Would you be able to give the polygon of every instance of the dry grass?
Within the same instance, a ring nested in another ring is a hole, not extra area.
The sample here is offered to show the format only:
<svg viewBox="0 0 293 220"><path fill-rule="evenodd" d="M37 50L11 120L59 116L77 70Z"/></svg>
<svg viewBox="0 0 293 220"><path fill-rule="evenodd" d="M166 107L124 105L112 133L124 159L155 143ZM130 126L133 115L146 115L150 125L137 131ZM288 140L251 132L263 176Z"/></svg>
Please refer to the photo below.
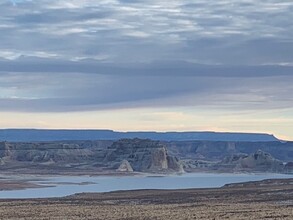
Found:
<svg viewBox="0 0 293 220"><path fill-rule="evenodd" d="M293 214L292 207L288 206L269 205L265 203L255 204L223 204L219 203L203 204L195 204L191 203L185 204L163 204L151 205L153 204L135 205L128 204L122 205L112 205L90 204L83 205L79 204L59 204L49 203L49 204L29 202L18 202L16 205L15 202L8 202L4 204L1 204L0 213L0 218L3 219L53 219L57 220L74 219L145 219L166 219L170 220L187 219L284 219L293 220Z"/></svg>

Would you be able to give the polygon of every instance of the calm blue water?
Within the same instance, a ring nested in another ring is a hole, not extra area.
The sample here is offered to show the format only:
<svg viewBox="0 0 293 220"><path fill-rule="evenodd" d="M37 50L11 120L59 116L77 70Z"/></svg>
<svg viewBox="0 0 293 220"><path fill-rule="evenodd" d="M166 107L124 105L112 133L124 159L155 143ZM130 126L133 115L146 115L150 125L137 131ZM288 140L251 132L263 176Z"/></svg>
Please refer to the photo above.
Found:
<svg viewBox="0 0 293 220"><path fill-rule="evenodd" d="M220 187L228 183L234 183L276 178L290 178L293 176L278 174L218 174L196 173L189 174L159 177L149 176L150 177L143 176L121 177L106 177L100 176L96 177L84 176L77 176L49 177L43 180L35 182L41 184L52 185L53 187L8 191L0 191L0 198L33 198L56 197L60 197L83 192L106 192L118 190L149 189L176 189L199 188L205 188ZM76 185L84 182L92 182L92 184L84 185ZM70 183L76 183L74 184L68 184Z"/></svg>

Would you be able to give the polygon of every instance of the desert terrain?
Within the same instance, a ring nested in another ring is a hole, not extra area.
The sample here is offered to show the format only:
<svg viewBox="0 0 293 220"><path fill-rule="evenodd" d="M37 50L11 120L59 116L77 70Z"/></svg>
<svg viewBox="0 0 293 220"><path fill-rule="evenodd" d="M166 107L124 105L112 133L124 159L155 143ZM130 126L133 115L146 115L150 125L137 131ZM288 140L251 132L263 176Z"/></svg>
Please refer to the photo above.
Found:
<svg viewBox="0 0 293 220"><path fill-rule="evenodd" d="M221 188L209 189L167 190L149 190L121 191L106 193L83 193L61 198L43 199L30 199L14 200L12 199L0 200L0 219L56 219L54 220L74 219L145 219L213 219L293 219L293 179L268 180L237 184L230 184Z"/></svg>
<svg viewBox="0 0 293 220"><path fill-rule="evenodd" d="M115 141L60 141L38 142L0 142L0 169L2 177L0 177L0 190L13 190L40 187L45 187L36 184L29 179L21 180L20 175L34 176L38 175L47 176L54 175L69 176L88 175L92 176L99 175L139 175L146 173L154 175L179 174L186 172L237 173L278 173L289 174L293 173L292 152L292 142L273 141L269 142L241 142L197 141L167 142L136 138L134 139L123 139ZM76 219L163 219L259 219L293 219L293 178L288 179L278 179L227 185L221 188L205 189L163 190L146 190L120 191L104 193L84 193L58 198L20 199L0 199L0 219L51 219L55 220ZM11 179L4 177L11 175Z"/></svg>

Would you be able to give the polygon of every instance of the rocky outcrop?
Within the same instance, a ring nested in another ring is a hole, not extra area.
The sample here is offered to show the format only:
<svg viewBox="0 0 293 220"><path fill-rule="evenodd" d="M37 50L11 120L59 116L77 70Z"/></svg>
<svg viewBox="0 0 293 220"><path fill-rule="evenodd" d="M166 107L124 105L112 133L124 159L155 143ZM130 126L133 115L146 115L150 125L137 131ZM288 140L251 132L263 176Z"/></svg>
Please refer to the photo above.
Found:
<svg viewBox="0 0 293 220"><path fill-rule="evenodd" d="M216 165L220 168L232 169L242 171L244 170L249 171L272 172L281 172L285 169L284 168L283 162L274 158L268 153L261 150L259 150L254 153L249 155L243 154L232 155L225 158L218 164Z"/></svg>
<svg viewBox="0 0 293 220"><path fill-rule="evenodd" d="M177 157L169 156L168 154L167 159L168 165L168 169L174 170L180 173L184 173L185 171L184 172L183 164L181 163Z"/></svg>
<svg viewBox="0 0 293 220"><path fill-rule="evenodd" d="M0 158L3 160L8 160L18 162L43 163L49 163L53 161L57 163L63 164L70 163L78 163L84 161L92 161L95 156L95 152L88 147L84 147L76 143L49 142L31 143L14 143L2 142L0 145Z"/></svg>
<svg viewBox="0 0 293 220"><path fill-rule="evenodd" d="M123 160L118 169L116 170L119 172L132 172L134 171L130 164L127 160Z"/></svg>
<svg viewBox="0 0 293 220"><path fill-rule="evenodd" d="M293 162L289 162L287 163L286 163L284 168L284 172L289 174L293 174Z"/></svg>
<svg viewBox="0 0 293 220"><path fill-rule="evenodd" d="M265 170L281 170L283 167L283 163L280 161L271 156L269 153L259 150L258 151L253 154L252 154L247 157L241 159L240 162L241 167L244 168L256 169Z"/></svg>
<svg viewBox="0 0 293 220"><path fill-rule="evenodd" d="M182 171L182 167L179 162L178 159L168 155L165 145L158 141L154 141L146 139L123 139L113 143L111 147L108 149L108 153L105 158L104 162L114 167L121 163L121 161L126 160L129 162L134 171L143 172L150 172L173 171Z"/></svg>
<svg viewBox="0 0 293 220"><path fill-rule="evenodd" d="M293 142L283 142L279 141L269 142L236 142L214 141L183 141L181 142L166 142L167 150L168 148L169 155L176 156L182 159L206 160L210 161L211 160L218 161L223 159L228 156L240 154L245 154L249 155L254 153L259 149L270 154L277 159L282 161L287 162L293 161Z"/></svg>

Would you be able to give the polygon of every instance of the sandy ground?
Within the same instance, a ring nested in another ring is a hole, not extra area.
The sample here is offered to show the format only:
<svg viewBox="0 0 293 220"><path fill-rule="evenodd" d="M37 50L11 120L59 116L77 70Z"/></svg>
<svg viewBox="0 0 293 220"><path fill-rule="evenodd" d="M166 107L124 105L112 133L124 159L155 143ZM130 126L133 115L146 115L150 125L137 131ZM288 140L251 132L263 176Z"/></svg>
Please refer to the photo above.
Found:
<svg viewBox="0 0 293 220"><path fill-rule="evenodd" d="M216 189L170 190L150 190L124 191L108 193L103 193L79 194L62 198L44 199L6 200L0 200L0 219L53 219L57 220L76 219L122 219L126 220L145 219L143 220L159 219L165 220L192 219L278 219L293 220L293 179L277 180L265 181L242 184L233 184L222 188Z"/></svg>

